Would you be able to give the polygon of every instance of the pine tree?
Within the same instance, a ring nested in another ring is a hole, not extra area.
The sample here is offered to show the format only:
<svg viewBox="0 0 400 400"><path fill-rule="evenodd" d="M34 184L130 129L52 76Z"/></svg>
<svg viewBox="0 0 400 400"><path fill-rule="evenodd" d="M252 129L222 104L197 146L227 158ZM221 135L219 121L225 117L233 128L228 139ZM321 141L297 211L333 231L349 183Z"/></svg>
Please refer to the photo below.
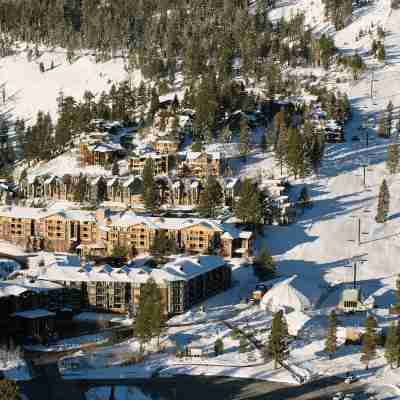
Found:
<svg viewBox="0 0 400 400"><path fill-rule="evenodd" d="M223 193L220 185L217 180L214 176L209 176L205 185L204 189L201 193L200 198L198 210L201 216L207 218L215 218L219 207L222 203L222 199Z"/></svg>
<svg viewBox="0 0 400 400"><path fill-rule="evenodd" d="M166 231L160 229L155 236L152 243L150 248L150 252L152 255L161 259L166 256L177 253L177 249L176 242L168 237Z"/></svg>
<svg viewBox="0 0 400 400"><path fill-rule="evenodd" d="M244 353L248 351L248 340L245 336L241 335L239 341L239 353Z"/></svg>
<svg viewBox="0 0 400 400"><path fill-rule="evenodd" d="M135 333L141 344L141 349L143 349L143 345L155 337L159 338L162 333L164 320L165 320L164 309L162 302L160 290L154 280L151 277L147 282L141 285L140 290L139 304L138 304L135 322Z"/></svg>
<svg viewBox="0 0 400 400"><path fill-rule="evenodd" d="M310 195L309 196L308 190L306 186L303 186L303 187L300 193L298 201L299 206L303 209L311 206L311 202Z"/></svg>
<svg viewBox="0 0 400 400"><path fill-rule="evenodd" d="M286 321L282 311L277 311L273 317L271 330L268 345L268 350L270 355L274 361L274 368L277 369L281 362L286 359L289 353L288 342L288 329Z"/></svg>
<svg viewBox="0 0 400 400"><path fill-rule="evenodd" d="M400 348L400 339L398 335L397 328L394 322L392 322L389 328L385 343L385 357L387 361L391 368L393 368L395 363L398 359L398 356Z"/></svg>
<svg viewBox="0 0 400 400"><path fill-rule="evenodd" d="M388 150L388 157L386 161L386 164L390 174L394 174L396 173L398 169L399 159L399 146L397 143L393 143L389 145Z"/></svg>
<svg viewBox="0 0 400 400"><path fill-rule="evenodd" d="M385 115L386 114L382 113L379 119L378 128L378 136L385 138L387 138L386 120Z"/></svg>
<svg viewBox="0 0 400 400"><path fill-rule="evenodd" d="M151 211L153 213L158 210L158 199L154 177L153 162L149 157L145 163L143 171L143 201L146 209Z"/></svg>
<svg viewBox="0 0 400 400"><path fill-rule="evenodd" d="M363 336L361 353L362 351L361 362L365 364L367 370L368 370L370 361L374 359L376 355L377 339L376 329L377 327L377 322L373 316L369 316L365 323L365 332Z"/></svg>
<svg viewBox="0 0 400 400"><path fill-rule="evenodd" d="M248 156L250 149L250 145L249 128L248 123L246 119L242 117L240 121L240 155L246 159L247 155Z"/></svg>
<svg viewBox="0 0 400 400"><path fill-rule="evenodd" d="M378 45L377 56L378 61L383 63L385 60L386 54L384 45L380 42Z"/></svg>
<svg viewBox="0 0 400 400"><path fill-rule="evenodd" d="M260 146L263 152L267 152L268 148L267 134L265 132L261 137L261 141Z"/></svg>
<svg viewBox="0 0 400 400"><path fill-rule="evenodd" d="M375 218L376 222L379 223L384 223L386 222L388 218L390 199L390 195L388 187L385 179L381 183L378 199L377 214Z"/></svg>
<svg viewBox="0 0 400 400"><path fill-rule="evenodd" d="M275 262L273 258L265 246L260 252L254 261L254 264L253 264L255 275L261 280L269 279L275 276L276 272L276 266Z"/></svg>
<svg viewBox="0 0 400 400"><path fill-rule="evenodd" d="M214 346L214 350L215 356L222 355L224 351L224 344L222 339L220 338L218 338L215 342Z"/></svg>
<svg viewBox="0 0 400 400"><path fill-rule="evenodd" d="M239 199L235 205L235 216L241 221L246 224L258 225L262 223L263 219L263 200L258 188L253 185L250 179L246 179L243 183L239 195Z"/></svg>
<svg viewBox="0 0 400 400"><path fill-rule="evenodd" d="M333 356L337 349L337 319L335 311L332 311L329 317L328 331L327 332L325 344L325 350L328 354L330 359Z"/></svg>
<svg viewBox="0 0 400 400"><path fill-rule="evenodd" d="M394 306L396 313L400 313L400 275L398 275L396 281L396 293L395 291L396 302Z"/></svg>
<svg viewBox="0 0 400 400"><path fill-rule="evenodd" d="M289 128L288 142L287 157L287 166L290 172L294 175L295 179L305 177L307 170L306 164L305 149L305 145L303 136L297 129L293 128Z"/></svg>

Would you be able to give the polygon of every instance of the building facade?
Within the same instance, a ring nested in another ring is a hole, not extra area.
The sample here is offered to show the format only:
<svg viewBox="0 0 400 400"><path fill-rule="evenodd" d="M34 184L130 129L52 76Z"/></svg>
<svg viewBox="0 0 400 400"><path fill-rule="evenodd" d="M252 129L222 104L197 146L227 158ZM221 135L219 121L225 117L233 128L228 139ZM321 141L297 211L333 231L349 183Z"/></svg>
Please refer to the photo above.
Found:
<svg viewBox="0 0 400 400"><path fill-rule="evenodd" d="M61 266L46 268L46 272L41 275L40 279L61 284L66 288L78 289L81 293L82 299L81 303L87 308L97 311L102 311L122 313L135 313L138 306L142 287L149 279L153 279L158 285L165 314L172 315L182 313L194 305L221 291L228 289L231 285L231 270L222 257L216 256L198 256L196 257L179 257L163 265L153 268L146 265L127 265L121 268L113 268L107 265L96 267L87 264L81 267Z"/></svg>

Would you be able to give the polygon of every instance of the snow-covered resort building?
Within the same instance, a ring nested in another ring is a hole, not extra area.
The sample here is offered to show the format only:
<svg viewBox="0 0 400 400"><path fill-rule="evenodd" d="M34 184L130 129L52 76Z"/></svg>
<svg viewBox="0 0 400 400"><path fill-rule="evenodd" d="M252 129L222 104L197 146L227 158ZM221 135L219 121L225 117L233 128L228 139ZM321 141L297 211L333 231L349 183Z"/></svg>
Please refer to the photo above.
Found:
<svg viewBox="0 0 400 400"><path fill-rule="evenodd" d="M243 256L250 256L252 251L253 233L239 228L233 224L222 223L217 221L197 218L175 218L153 217L138 215L131 211L119 212L112 212L106 209L100 209L95 212L80 210L52 210L36 208L6 207L0 210L0 238L33 249L45 249L55 251L64 251L77 250L81 256L94 255L106 255L111 254L115 248L126 248L129 253L139 253L148 252L151 248L155 238L162 232L175 242L177 250L182 253L219 254L225 257Z"/></svg>
<svg viewBox="0 0 400 400"><path fill-rule="evenodd" d="M192 176L200 178L205 178L209 176L214 176L216 177L224 175L226 170L226 162L223 156L220 152L204 152L206 151L198 152L189 151L181 156L178 161L178 174L181 176Z"/></svg>
<svg viewBox="0 0 400 400"><path fill-rule="evenodd" d="M76 266L62 265L55 264L47 268L37 279L58 283L67 289L79 290L81 294L81 307L101 311L107 311L121 313L135 312L138 305L142 285L150 279L154 280L160 289L162 301L166 314L177 314L183 312L199 302L231 286L231 269L222 257L205 255L193 257L179 257L157 267L146 264L137 265L133 262L120 268L113 268L108 265L99 266L95 267L91 265Z"/></svg>

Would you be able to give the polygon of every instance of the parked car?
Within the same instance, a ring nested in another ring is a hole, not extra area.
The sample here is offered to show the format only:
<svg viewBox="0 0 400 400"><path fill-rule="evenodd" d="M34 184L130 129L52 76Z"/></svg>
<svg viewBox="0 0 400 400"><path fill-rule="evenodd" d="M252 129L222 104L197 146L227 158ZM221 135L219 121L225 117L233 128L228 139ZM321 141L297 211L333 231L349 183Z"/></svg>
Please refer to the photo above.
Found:
<svg viewBox="0 0 400 400"><path fill-rule="evenodd" d="M356 382L357 380L357 378L353 375L348 375L345 379L345 381L344 381L346 384L350 384Z"/></svg>

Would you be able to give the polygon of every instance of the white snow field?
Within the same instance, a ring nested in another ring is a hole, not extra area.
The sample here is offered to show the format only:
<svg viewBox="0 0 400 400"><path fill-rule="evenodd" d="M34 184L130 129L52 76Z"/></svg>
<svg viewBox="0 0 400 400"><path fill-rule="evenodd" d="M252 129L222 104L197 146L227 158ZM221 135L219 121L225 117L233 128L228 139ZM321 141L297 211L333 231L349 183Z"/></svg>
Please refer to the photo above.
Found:
<svg viewBox="0 0 400 400"><path fill-rule="evenodd" d="M71 64L67 61L65 49L56 48L51 51L39 48L42 55L28 63L26 47L21 44L15 55L3 58L0 62L0 82L5 84L7 96L14 94L16 98L13 107L13 114L28 120L35 118L38 111L49 112L54 120L57 115L57 104L56 100L61 90L67 96L73 96L77 99L81 99L85 91L89 90L96 94L100 94L103 90L108 91L113 83L128 79L130 79L133 85L138 85L142 77L139 71L128 74L125 69L123 59L119 58L103 63L96 63L94 57L85 52L76 57L76 61ZM39 69L39 62L44 62L46 72L41 73ZM52 60L55 66L54 70L49 70Z"/></svg>

